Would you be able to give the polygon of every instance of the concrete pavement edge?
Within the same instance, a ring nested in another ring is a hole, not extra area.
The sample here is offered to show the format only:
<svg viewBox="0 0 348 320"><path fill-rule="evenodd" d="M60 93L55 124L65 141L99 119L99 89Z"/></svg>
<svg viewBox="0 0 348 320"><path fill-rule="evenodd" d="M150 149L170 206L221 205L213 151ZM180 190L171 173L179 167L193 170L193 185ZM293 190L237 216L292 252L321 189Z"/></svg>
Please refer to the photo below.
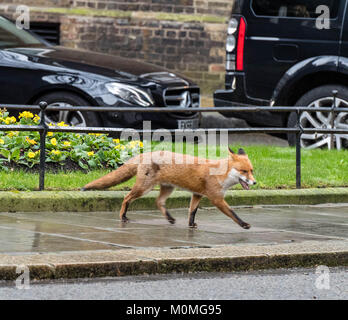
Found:
<svg viewBox="0 0 348 320"><path fill-rule="evenodd" d="M118 211L120 207L124 197L128 193L125 191L95 191L91 192L69 191L20 192L2 191L0 194L0 212L97 212ZM258 190L242 191L236 190L227 192L226 196L226 200L230 205L235 206L272 205L312 205L330 203L348 203L348 188L326 188L324 189L279 190ZM134 202L131 206L130 210L151 210L156 209L155 200L158 195L158 191L153 191ZM179 208L188 208L191 194L184 191L175 191L167 202L168 209ZM209 200L204 198L201 203L202 206L210 206Z"/></svg>
<svg viewBox="0 0 348 320"><path fill-rule="evenodd" d="M176 249L141 249L71 253L20 255L12 256L4 254L0 254L0 280L14 280L19 276L16 272L17 265L26 265L30 271L30 278L34 280L65 279L112 277L158 274L186 273L197 272L224 272L251 271L265 269L292 268L303 267L307 268L322 265L330 267L348 266L348 256L347 241L329 241L325 243L316 241L311 241L303 243L261 246L253 245L208 248Z"/></svg>

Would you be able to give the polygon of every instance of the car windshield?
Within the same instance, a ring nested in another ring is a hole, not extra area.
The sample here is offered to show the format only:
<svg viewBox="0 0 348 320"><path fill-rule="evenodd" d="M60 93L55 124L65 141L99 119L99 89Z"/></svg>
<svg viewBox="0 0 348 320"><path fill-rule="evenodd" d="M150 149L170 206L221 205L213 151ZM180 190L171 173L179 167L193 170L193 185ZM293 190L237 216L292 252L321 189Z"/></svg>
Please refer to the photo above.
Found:
<svg viewBox="0 0 348 320"><path fill-rule="evenodd" d="M16 27L16 25L11 22L3 17L0 16L0 49L27 46L35 46L42 45L42 42L33 36L28 32L20 29Z"/></svg>

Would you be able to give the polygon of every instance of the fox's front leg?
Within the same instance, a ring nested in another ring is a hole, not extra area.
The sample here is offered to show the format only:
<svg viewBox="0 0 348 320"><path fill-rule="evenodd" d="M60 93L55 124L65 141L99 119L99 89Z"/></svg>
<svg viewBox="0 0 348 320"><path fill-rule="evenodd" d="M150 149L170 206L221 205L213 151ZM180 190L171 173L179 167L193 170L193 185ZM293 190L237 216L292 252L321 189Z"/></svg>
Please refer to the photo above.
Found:
<svg viewBox="0 0 348 320"><path fill-rule="evenodd" d="M197 194L193 194L191 200L189 211L189 227L192 228L197 228L197 224L193 221L195 221L195 216L197 212L199 203L202 198L202 196Z"/></svg>
<svg viewBox="0 0 348 320"><path fill-rule="evenodd" d="M214 199L210 199L213 204L221 211L226 215L232 219L239 225L244 229L250 229L251 227L251 225L247 223L240 219L237 215L229 206L224 199L225 198L216 198Z"/></svg>

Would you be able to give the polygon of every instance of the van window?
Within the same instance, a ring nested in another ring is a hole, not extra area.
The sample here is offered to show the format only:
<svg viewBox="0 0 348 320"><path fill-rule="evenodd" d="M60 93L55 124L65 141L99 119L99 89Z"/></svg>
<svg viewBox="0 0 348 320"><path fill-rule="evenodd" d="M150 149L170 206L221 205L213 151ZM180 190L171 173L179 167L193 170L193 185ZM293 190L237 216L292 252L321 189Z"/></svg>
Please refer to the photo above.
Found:
<svg viewBox="0 0 348 320"><path fill-rule="evenodd" d="M321 11L318 15L316 12L317 8L323 5L327 6L330 10L330 16L332 20L338 16L339 0L275 0L252 0L252 8L255 14L259 16L282 17L309 18L316 18L322 14Z"/></svg>
<svg viewBox="0 0 348 320"><path fill-rule="evenodd" d="M232 8L232 14L240 14L242 13L242 9L244 0L234 0Z"/></svg>

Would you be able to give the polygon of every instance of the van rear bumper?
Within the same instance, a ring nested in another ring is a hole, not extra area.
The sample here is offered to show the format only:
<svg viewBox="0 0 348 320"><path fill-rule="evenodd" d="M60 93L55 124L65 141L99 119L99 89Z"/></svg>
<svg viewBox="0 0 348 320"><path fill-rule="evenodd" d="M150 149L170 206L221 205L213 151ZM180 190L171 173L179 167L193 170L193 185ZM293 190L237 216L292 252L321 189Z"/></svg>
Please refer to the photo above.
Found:
<svg viewBox="0 0 348 320"><path fill-rule="evenodd" d="M236 106L240 107L243 106L269 106L270 104L269 100L254 99L247 96L245 92L244 83L244 75L238 74L240 75L234 75L236 78L236 88L234 89L218 90L214 92L214 103L215 107L231 107L231 112L221 113L223 116L237 118L245 120L251 125L259 126L278 127L282 127L284 124L284 120L286 117L284 114L268 112L237 112L233 112L233 107ZM229 81L228 76L232 76L231 74L226 76L226 88L230 82L231 84L233 80Z"/></svg>

